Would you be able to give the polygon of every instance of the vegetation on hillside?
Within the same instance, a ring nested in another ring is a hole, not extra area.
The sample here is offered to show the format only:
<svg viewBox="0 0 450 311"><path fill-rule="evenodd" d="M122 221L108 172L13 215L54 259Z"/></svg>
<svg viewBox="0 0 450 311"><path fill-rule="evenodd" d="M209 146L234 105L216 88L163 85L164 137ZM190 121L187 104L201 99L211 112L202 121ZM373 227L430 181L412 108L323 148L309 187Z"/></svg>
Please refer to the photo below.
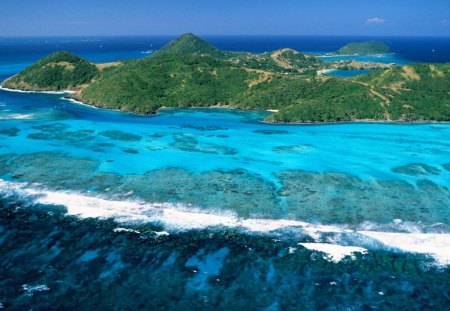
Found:
<svg viewBox="0 0 450 311"><path fill-rule="evenodd" d="M391 120L418 121L427 120L446 121L450 120L450 63L443 64L414 64L373 73L357 78L356 81L367 85L375 92L385 98L384 101Z"/></svg>
<svg viewBox="0 0 450 311"><path fill-rule="evenodd" d="M104 72L99 80L93 83L81 93L81 99L99 107L112 108L146 114L154 113L160 107L206 107L216 105L233 105L239 94L244 94L248 87L247 81L258 78L258 74L241 68L235 68L225 61L208 56L192 54L180 55L161 54L138 61L129 61L122 66Z"/></svg>
<svg viewBox="0 0 450 311"><path fill-rule="evenodd" d="M356 42L350 43L341 48L337 51L337 54L373 54L382 54L391 53L390 49L385 43L376 41L368 41L364 42Z"/></svg>
<svg viewBox="0 0 450 311"><path fill-rule="evenodd" d="M265 70L282 73L298 73L315 74L320 69L324 68L325 65L319 58L305 55L297 51L289 49L282 49L273 52L260 54L248 53L234 53L229 56L229 60L232 64L250 69Z"/></svg>
<svg viewBox="0 0 450 311"><path fill-rule="evenodd" d="M155 55L181 55L192 54L202 56L210 56L216 58L227 58L227 53L220 50L203 40L191 33L187 33L174 40L170 42L155 53Z"/></svg>
<svg viewBox="0 0 450 311"><path fill-rule="evenodd" d="M99 107L116 109L144 114L155 113L160 107L232 107L246 109L278 110L266 120L273 122L328 122L362 120L385 120L408 121L429 120L450 121L449 64L422 64L388 68L353 79L344 79L319 75L316 73L327 66L320 59L287 49L262 54L222 52L190 33L170 43L158 52L144 59L125 61L116 66L106 66L100 73L92 64L68 53L57 53L43 59L4 83L6 87L23 88L24 83L43 90L72 88L80 90L75 97L85 102ZM55 76L52 70L57 67L64 72Z"/></svg>
<svg viewBox="0 0 450 311"><path fill-rule="evenodd" d="M62 90L79 86L88 83L100 73L96 66L81 58L69 52L63 52L54 53L40 60L24 70L18 75L12 77L3 83L4 87L32 90Z"/></svg>

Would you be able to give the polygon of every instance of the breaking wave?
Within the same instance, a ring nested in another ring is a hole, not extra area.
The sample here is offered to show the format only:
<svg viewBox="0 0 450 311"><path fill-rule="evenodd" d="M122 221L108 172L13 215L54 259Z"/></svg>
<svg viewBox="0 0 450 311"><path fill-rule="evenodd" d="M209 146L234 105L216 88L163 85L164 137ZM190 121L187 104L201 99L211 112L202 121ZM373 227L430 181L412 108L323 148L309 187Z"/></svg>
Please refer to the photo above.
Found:
<svg viewBox="0 0 450 311"><path fill-rule="evenodd" d="M15 196L23 200L30 200L34 203L49 205L61 205L66 207L67 214L83 218L113 219L122 224L138 224L153 223L162 225L167 232L180 232L195 229L227 228L241 230L246 233L272 234L277 238L301 236L307 236L313 239L314 243L298 243L299 246L324 253L326 259L337 262L356 253L366 254L371 250L385 249L398 252L409 252L431 256L439 266L450 265L450 234L445 224L437 224L430 227L424 227L419 224L405 223L398 219L394 220L391 224L380 224L366 223L355 226L316 224L287 219L271 219L239 218L234 212L221 210L205 210L188 205L168 203L149 203L140 201L122 200L109 200L105 198L69 191L64 192L41 189L38 184L16 183L0 179L0 195L4 197ZM126 228L120 231L127 232Z"/></svg>
<svg viewBox="0 0 450 311"><path fill-rule="evenodd" d="M69 94L76 93L73 91L66 90L60 91L36 91L32 90L28 91L15 89L6 88L1 85L0 86L0 90L11 92L20 93L26 93L45 94L53 94L58 95L65 94Z"/></svg>

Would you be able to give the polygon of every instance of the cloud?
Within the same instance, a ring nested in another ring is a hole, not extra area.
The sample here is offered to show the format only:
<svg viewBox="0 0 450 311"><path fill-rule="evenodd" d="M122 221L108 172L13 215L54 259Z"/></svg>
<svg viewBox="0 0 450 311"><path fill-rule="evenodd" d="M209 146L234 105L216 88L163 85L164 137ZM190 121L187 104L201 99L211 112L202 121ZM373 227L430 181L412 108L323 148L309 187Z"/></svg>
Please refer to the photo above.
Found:
<svg viewBox="0 0 450 311"><path fill-rule="evenodd" d="M366 22L366 24L381 24L385 22L385 20L381 18L377 17L372 17L374 18L369 18Z"/></svg>

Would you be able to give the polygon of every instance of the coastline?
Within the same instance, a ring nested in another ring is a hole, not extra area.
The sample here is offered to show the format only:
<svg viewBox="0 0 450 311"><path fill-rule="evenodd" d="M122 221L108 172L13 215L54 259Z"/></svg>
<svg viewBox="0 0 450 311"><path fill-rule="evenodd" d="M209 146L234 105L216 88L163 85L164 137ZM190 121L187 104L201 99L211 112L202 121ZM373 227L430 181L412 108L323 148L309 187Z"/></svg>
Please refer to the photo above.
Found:
<svg viewBox="0 0 450 311"><path fill-rule="evenodd" d="M348 57L366 55L371 56L375 56L382 55L380 56L389 55L393 55L397 54L393 52L391 53L364 53L346 54L331 53L321 54L317 54L317 57L323 58L332 57Z"/></svg>
<svg viewBox="0 0 450 311"><path fill-rule="evenodd" d="M279 122L271 122L261 118L258 122L273 125L310 126L329 125L352 124L376 124L399 125L415 125L438 124L450 124L450 121L435 121L431 120L411 121L382 120L368 119L363 119L344 121L311 122L291 122L287 123ZM233 110L248 111L265 112L276 113L280 110L274 109L261 110L255 109L248 109L226 106L195 107L162 107L157 109L155 113L151 114L141 114L130 111L100 107L94 106L69 97L64 97L61 99L77 104L97 109L104 109L106 110L127 113L139 116L147 116L149 117L159 115L161 110L192 109L192 110L199 109Z"/></svg>
<svg viewBox="0 0 450 311"><path fill-rule="evenodd" d="M59 99L63 100L68 101L74 104L80 105L91 108L96 109L102 109L99 107L97 107L93 105L91 105L67 96L64 96Z"/></svg>
<svg viewBox="0 0 450 311"><path fill-rule="evenodd" d="M426 120L411 121L389 120L362 119L342 121L309 122L272 122L262 119L257 121L259 122L272 125L312 126L327 125L352 124L376 124L399 125L415 125L438 124L450 124L450 120L446 121ZM164 107L158 108L156 112L152 114L141 114L130 111L100 107L90 104L68 96L65 96L60 99L79 105L96 109L104 109L106 110L127 113L139 116L151 116L158 115L160 110L169 109L214 109L250 111L255 111L276 113L280 110L274 109L259 110L257 109L248 109L226 106L218 106L218 105L207 107ZM0 85L0 90L19 93L40 94L60 95L69 94L76 94L76 91L67 90L57 91L39 91L35 90L29 91L12 89L6 88Z"/></svg>
<svg viewBox="0 0 450 311"><path fill-rule="evenodd" d="M290 125L294 126L297 125L306 126L333 125L356 124L375 124L398 125L415 125L438 124L450 124L450 120L446 121L425 120L415 121L409 121L387 120L363 119L356 119L358 120L340 121L313 122L292 122L288 123L278 122L273 122L262 120L260 122L273 125Z"/></svg>
<svg viewBox="0 0 450 311"><path fill-rule="evenodd" d="M2 87L4 86L0 84L0 90L6 91L9 92L23 93L40 94L50 94L57 95L70 94L74 94L77 92L69 90L55 91L45 91L31 90L27 90L13 89Z"/></svg>

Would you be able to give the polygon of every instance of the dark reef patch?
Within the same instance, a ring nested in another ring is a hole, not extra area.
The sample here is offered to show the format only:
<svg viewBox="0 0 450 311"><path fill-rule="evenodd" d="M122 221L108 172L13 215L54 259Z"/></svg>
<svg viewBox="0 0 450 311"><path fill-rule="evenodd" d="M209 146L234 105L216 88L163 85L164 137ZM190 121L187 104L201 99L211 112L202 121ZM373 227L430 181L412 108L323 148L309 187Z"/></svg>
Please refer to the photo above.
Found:
<svg viewBox="0 0 450 311"><path fill-rule="evenodd" d="M147 150L152 151L157 151L164 150L164 148L160 146L150 146L146 147Z"/></svg>
<svg viewBox="0 0 450 311"><path fill-rule="evenodd" d="M86 141L94 140L95 138L94 133L96 132L93 130L80 130L76 131L43 131L39 133L34 133L27 135L28 138L36 140L43 140L52 141L54 140L63 141L71 145L78 146L83 146Z"/></svg>
<svg viewBox="0 0 450 311"><path fill-rule="evenodd" d="M133 198L143 199L149 202L168 202L190 204L202 208L218 208L235 210L240 216L257 215L276 215L282 211L278 209L274 186L263 179L258 175L250 173L244 170L224 171L211 171L198 174L194 174L182 169L170 168L151 171L141 175L132 174L123 176L97 172L99 162L94 160L74 157L65 154L53 152L43 152L23 155L8 154L0 157L0 172L2 176L12 174L11 180L24 182L39 183L43 186L58 190L65 190L69 189L84 192L88 190L113 196L119 198L124 195L132 193Z"/></svg>
<svg viewBox="0 0 450 311"><path fill-rule="evenodd" d="M175 133L173 136L174 142L170 146L175 149L190 152L197 152L209 154L213 154L234 155L239 152L234 148L226 146L209 143L201 143L196 139L195 135L179 133Z"/></svg>
<svg viewBox="0 0 450 311"><path fill-rule="evenodd" d="M352 176L340 173L327 173L323 174L303 171L284 171L277 174L283 187L278 191L278 195L285 197L285 201L292 217L312 222L357 224L366 221L381 223L386 223L395 219L400 219L416 222L420 221L428 224L439 223L450 224L450 190L427 180L420 181L417 188L410 184L403 181L380 180L376 181L363 181Z"/></svg>
<svg viewBox="0 0 450 311"><path fill-rule="evenodd" d="M138 150L131 148L122 148L121 150L126 153L134 154L138 154L139 152Z"/></svg>
<svg viewBox="0 0 450 311"><path fill-rule="evenodd" d="M310 145L295 145L291 146L276 146L271 150L277 153L303 153L309 151L311 147Z"/></svg>
<svg viewBox="0 0 450 311"><path fill-rule="evenodd" d="M87 158L75 158L62 153L54 152L41 152L21 155L9 155L8 168L8 173L12 174L12 180L34 183L42 183L54 189L59 189L63 190L72 189L78 190L82 189L86 186L86 182L98 166L98 162Z"/></svg>
<svg viewBox="0 0 450 311"><path fill-rule="evenodd" d="M99 161L86 158L79 158L56 152L42 152L22 155L8 154L0 156L0 175L15 181L39 183L44 187L57 190L94 191L94 194L106 194L118 199L130 198L152 202L165 202L189 204L195 207L211 209L231 210L244 217L251 216L277 218L289 218L316 223L333 224L359 224L365 221L382 224L391 222L395 218L429 225L437 223L450 224L450 189L426 179L420 180L416 186L403 181L385 180L362 180L343 173L321 173L296 170L279 172L276 177L280 180L278 186L249 171L241 169L227 171L217 170L194 173L178 168L167 168L150 171L144 174L121 175L110 173L102 173L98 171ZM124 152L136 152L133 148L128 148Z"/></svg>
<svg viewBox="0 0 450 311"><path fill-rule="evenodd" d="M63 131L69 128L70 126L70 125L63 123L52 123L54 124L49 124L37 126L33 126L32 128L40 131L47 132L58 132Z"/></svg>
<svg viewBox="0 0 450 311"><path fill-rule="evenodd" d="M116 130L112 130L108 131L105 131L98 134L101 135L111 139L120 141L133 142L139 141L143 138L141 136L130 133L125 132Z"/></svg>
<svg viewBox="0 0 450 311"><path fill-rule="evenodd" d="M392 169L393 172L407 175L420 177L422 176L426 176L430 174L437 175L439 175L441 171L437 168L436 167L421 163L414 163L410 164L398 167Z"/></svg>
<svg viewBox="0 0 450 311"><path fill-rule="evenodd" d="M179 127L181 128L194 129L200 131L215 131L224 130L228 130L228 128L225 128L217 126L201 126L187 125L183 125Z"/></svg>
<svg viewBox="0 0 450 311"><path fill-rule="evenodd" d="M155 138L161 138L169 135L172 133L166 132L158 132L148 135L148 137Z"/></svg>
<svg viewBox="0 0 450 311"><path fill-rule="evenodd" d="M253 133L257 133L267 135L280 135L289 134L289 132L284 130L254 130Z"/></svg>
<svg viewBox="0 0 450 311"><path fill-rule="evenodd" d="M184 170L178 169L165 169L150 172L142 176L142 180L135 178L134 183L138 185L143 183L147 180L157 180L158 182L149 186L151 191L147 191L138 187L134 188L138 195L143 197L148 200L153 200L163 202L182 202L191 204L200 207L230 209L236 211L239 216L246 217L250 215L270 215L277 216L281 211L278 207L273 185L267 182L256 174L252 174L245 170L223 171L212 171L199 174L193 174Z"/></svg>
<svg viewBox="0 0 450 311"><path fill-rule="evenodd" d="M21 130L15 127L14 127L12 128L11 128L0 130L0 135L3 135L13 137L17 136L17 135L20 131Z"/></svg>

